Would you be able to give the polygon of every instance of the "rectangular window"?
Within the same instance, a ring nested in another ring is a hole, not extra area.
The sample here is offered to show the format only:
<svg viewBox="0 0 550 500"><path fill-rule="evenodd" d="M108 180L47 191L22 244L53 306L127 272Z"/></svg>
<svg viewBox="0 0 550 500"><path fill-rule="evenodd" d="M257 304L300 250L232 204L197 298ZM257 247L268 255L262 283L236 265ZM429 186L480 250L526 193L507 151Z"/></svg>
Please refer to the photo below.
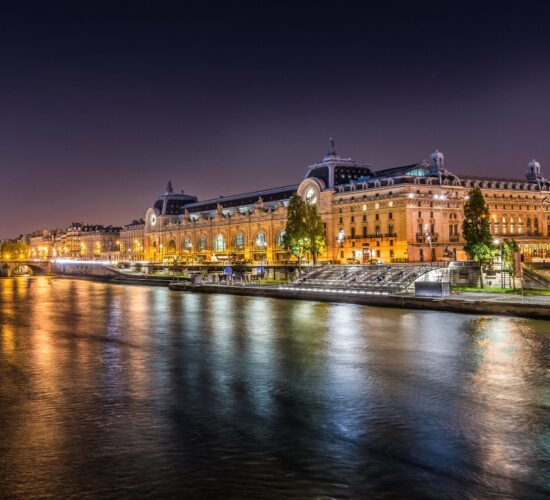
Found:
<svg viewBox="0 0 550 500"><path fill-rule="evenodd" d="M362 218L363 222L365 222L367 221L366 215L363 215L363 220Z"/></svg>
<svg viewBox="0 0 550 500"><path fill-rule="evenodd" d="M351 227L351 238L355 238L355 227Z"/></svg>
<svg viewBox="0 0 550 500"><path fill-rule="evenodd" d="M375 234L377 237L380 236L380 228L381 227L377 226L375 228Z"/></svg>
<svg viewBox="0 0 550 500"><path fill-rule="evenodd" d="M392 249L390 249L390 258L394 258L394 250Z"/></svg>
<svg viewBox="0 0 550 500"><path fill-rule="evenodd" d="M351 223L354 223L355 222L354 217L355 216L351 216Z"/></svg>
<svg viewBox="0 0 550 500"><path fill-rule="evenodd" d="M378 221L379 219L379 215L377 212L375 215L375 220Z"/></svg>
<svg viewBox="0 0 550 500"><path fill-rule="evenodd" d="M393 219L393 214L394 213L390 212L388 214L388 219L391 219L389 220Z"/></svg>
<svg viewBox="0 0 550 500"><path fill-rule="evenodd" d="M377 258L380 258L380 250L377 250L376 253Z"/></svg>
<svg viewBox="0 0 550 500"><path fill-rule="evenodd" d="M363 226L362 231L362 235L365 239L367 236L367 226Z"/></svg>
<svg viewBox="0 0 550 500"><path fill-rule="evenodd" d="M343 219L341 216L339 219L339 223L342 224L343 223Z"/></svg>
<svg viewBox="0 0 550 500"><path fill-rule="evenodd" d="M420 210L418 213L418 218L422 218L422 213Z"/></svg>
<svg viewBox="0 0 550 500"><path fill-rule="evenodd" d="M390 246L393 246L394 245L394 241L392 240L390 240Z"/></svg>

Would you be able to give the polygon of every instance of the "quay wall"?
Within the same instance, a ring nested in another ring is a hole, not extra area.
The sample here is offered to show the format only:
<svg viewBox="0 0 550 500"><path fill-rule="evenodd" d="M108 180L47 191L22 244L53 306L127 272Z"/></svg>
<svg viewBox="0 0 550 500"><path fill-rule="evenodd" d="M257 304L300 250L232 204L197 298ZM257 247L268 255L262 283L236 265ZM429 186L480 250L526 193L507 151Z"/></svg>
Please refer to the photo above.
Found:
<svg viewBox="0 0 550 500"><path fill-rule="evenodd" d="M550 320L550 307L541 304L479 300L456 298L439 298L417 297L410 295L369 295L341 293L337 294L311 290L297 290L272 287L263 287L211 285L200 285L190 289L191 292L208 293L221 293L246 296L253 296L300 300L307 300L377 306L421 310L427 310L471 314L493 314L543 319Z"/></svg>

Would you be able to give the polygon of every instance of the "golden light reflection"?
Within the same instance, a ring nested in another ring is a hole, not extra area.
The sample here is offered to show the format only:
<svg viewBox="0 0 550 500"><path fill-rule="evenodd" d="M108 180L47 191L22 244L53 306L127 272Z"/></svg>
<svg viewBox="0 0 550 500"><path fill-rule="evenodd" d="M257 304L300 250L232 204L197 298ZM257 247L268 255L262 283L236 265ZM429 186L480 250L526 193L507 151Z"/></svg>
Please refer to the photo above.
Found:
<svg viewBox="0 0 550 500"><path fill-rule="evenodd" d="M2 338L2 348L3 354L7 355L11 355L15 350L15 333L14 329L12 325L8 323L2 325L0 330Z"/></svg>
<svg viewBox="0 0 550 500"><path fill-rule="evenodd" d="M471 398L480 403L472 407L473 411L480 410L484 417L478 416L480 423L479 438L480 461L487 473L521 478L529 470L527 465L531 457L521 455L529 448L511 444L511 436L517 436L520 440L524 421L504 418L511 410L518 414L529 411L529 403L535 397L531 392L532 367L537 364L533 358L534 347L529 339L531 327L527 325L525 320L511 318L494 317L476 319L468 334L480 361L471 377L472 384L465 386L471 389Z"/></svg>

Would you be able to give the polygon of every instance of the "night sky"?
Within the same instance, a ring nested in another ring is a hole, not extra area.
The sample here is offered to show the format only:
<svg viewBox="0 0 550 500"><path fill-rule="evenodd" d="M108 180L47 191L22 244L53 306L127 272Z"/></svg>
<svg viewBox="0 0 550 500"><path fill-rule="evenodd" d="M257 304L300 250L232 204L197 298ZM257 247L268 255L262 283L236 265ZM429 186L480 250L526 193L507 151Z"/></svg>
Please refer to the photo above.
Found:
<svg viewBox="0 0 550 500"><path fill-rule="evenodd" d="M515 2L513 7L482 2L376 2L384 7L358 2L318 2L308 7L284 2L257 3L172 2L19 2L1 6L0 24L0 239L42 228L64 227L73 221L119 225L141 217L171 179L175 188L203 199L300 182L307 166L323 157L333 136L339 153L381 168L423 160L435 147L445 152L446 166L454 172L523 178L528 161L535 155L550 177L550 9L547 2Z"/></svg>

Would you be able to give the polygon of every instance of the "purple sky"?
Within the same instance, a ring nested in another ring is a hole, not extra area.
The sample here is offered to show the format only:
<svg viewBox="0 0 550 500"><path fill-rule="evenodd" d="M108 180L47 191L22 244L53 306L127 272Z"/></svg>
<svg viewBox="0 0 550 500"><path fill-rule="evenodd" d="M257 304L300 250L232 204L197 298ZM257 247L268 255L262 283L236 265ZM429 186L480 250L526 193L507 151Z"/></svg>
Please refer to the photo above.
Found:
<svg viewBox="0 0 550 500"><path fill-rule="evenodd" d="M175 186L202 199L299 182L309 164L322 158L333 136L339 153L381 168L423 160L436 146L446 154L446 166L457 173L523 177L528 162L534 155L550 177L550 11L545 2L518 2L513 9L465 2L414 3L406 8L398 2L387 2L385 8L366 6L367 2L318 3L307 9L281 3L267 10L262 3L225 2L223 7L173 6L174 2L102 2L42 3L23 2L2 12L0 23L0 239L41 228L64 227L72 221L121 225L142 216L170 178Z"/></svg>

